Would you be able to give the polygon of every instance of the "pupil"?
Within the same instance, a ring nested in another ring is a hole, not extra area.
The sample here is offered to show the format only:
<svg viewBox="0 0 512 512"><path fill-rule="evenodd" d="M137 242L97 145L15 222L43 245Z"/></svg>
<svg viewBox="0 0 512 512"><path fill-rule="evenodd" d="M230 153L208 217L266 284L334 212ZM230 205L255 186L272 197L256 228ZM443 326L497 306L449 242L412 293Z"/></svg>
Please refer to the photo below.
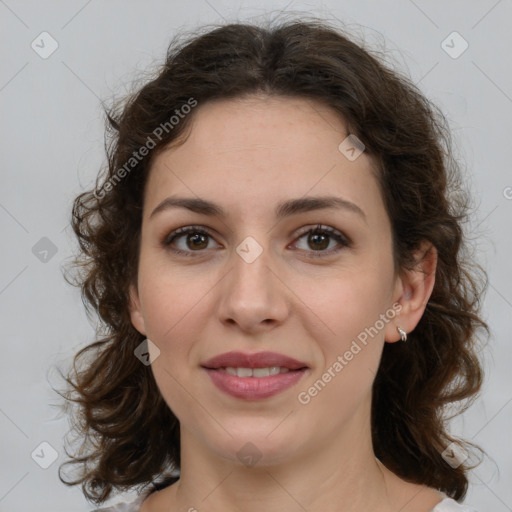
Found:
<svg viewBox="0 0 512 512"><path fill-rule="evenodd" d="M207 246L206 238L205 235L199 233L195 233L197 234L189 235L189 241L192 241L192 246L196 248L204 248L202 245Z"/></svg>
<svg viewBox="0 0 512 512"><path fill-rule="evenodd" d="M328 238L326 235L317 233L312 233L314 234L311 234L309 239L312 244L314 245L318 244L322 244L321 245L320 249L325 249L328 245ZM323 244L319 239L319 238L323 238Z"/></svg>

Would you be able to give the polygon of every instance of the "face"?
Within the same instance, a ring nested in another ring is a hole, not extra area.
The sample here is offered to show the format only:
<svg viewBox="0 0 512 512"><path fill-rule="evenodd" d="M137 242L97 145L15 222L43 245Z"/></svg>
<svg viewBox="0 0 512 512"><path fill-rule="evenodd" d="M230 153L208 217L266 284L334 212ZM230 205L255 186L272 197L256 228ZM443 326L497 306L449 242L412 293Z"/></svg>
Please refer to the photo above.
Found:
<svg viewBox="0 0 512 512"><path fill-rule="evenodd" d="M256 446L265 463L284 461L314 452L323 443L336 443L341 433L368 427L371 390L385 340L398 341L398 301L405 287L394 271L390 223L374 173L372 159L364 152L353 161L338 148L347 135L339 117L325 105L304 99L255 97L245 99L211 102L198 106L188 139L181 145L167 149L154 160L145 191L137 288L132 289L132 322L160 351L151 368L165 401L180 421L182 431L195 438L195 447L225 460L238 461L237 452L249 442ZM214 356L233 351L251 354L268 351L291 357L307 366L288 388L268 397L234 396L219 389L203 364ZM173 204L167 198L200 199L214 204L215 209ZM318 203L296 201L319 198ZM331 204L323 204L321 198L331 198Z"/></svg>

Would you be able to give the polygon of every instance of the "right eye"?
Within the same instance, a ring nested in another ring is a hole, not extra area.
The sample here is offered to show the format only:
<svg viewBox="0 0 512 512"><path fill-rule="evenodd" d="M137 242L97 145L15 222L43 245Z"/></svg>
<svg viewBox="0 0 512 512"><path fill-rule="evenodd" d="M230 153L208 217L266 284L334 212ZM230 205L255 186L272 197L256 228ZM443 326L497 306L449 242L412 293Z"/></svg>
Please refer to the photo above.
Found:
<svg viewBox="0 0 512 512"><path fill-rule="evenodd" d="M204 251L204 249L213 248L208 246L210 241L214 241L210 232L205 228L201 226L187 226L175 230L166 236L162 243L163 246L177 254L188 256L197 256L192 253L199 253Z"/></svg>

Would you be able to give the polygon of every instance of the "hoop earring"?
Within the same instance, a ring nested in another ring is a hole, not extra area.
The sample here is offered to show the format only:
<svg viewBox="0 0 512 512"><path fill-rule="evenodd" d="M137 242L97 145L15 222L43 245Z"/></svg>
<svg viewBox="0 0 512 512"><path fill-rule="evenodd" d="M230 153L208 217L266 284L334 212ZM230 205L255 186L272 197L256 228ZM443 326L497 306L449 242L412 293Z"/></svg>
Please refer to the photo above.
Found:
<svg viewBox="0 0 512 512"><path fill-rule="evenodd" d="M404 330L399 327L397 327L397 329L400 335L402 343L407 341L407 334Z"/></svg>

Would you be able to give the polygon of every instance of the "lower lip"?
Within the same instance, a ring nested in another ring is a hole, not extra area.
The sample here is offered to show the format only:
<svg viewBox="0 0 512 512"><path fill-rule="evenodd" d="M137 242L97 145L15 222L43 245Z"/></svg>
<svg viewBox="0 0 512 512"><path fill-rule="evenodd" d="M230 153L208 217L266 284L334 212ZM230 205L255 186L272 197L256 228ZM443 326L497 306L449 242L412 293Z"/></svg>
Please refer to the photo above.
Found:
<svg viewBox="0 0 512 512"><path fill-rule="evenodd" d="M300 380L307 370L305 369L298 370L272 376L264 377L240 377L231 375L224 371L210 369L204 368L218 389L233 397L248 400L254 400L266 398L277 394L292 386Z"/></svg>

